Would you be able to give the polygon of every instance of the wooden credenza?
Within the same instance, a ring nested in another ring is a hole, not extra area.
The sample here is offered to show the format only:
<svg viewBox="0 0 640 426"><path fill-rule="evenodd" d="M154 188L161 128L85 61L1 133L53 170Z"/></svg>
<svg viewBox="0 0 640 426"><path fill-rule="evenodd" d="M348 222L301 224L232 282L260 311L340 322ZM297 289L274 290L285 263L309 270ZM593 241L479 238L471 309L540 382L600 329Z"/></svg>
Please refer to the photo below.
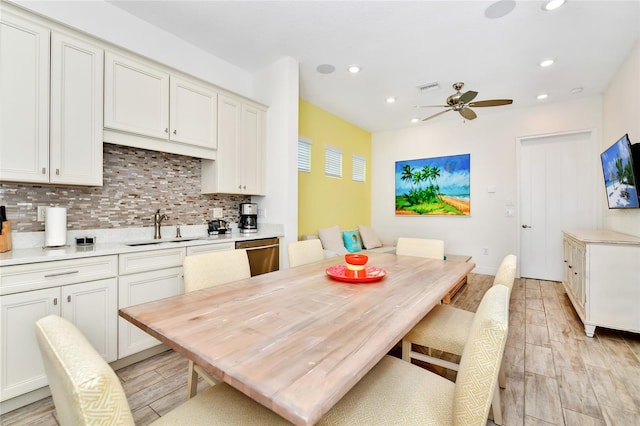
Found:
<svg viewBox="0 0 640 426"><path fill-rule="evenodd" d="M593 337L596 326L640 333L640 237L604 230L564 230L563 235L564 270L563 285L577 313L584 325L586 336Z"/></svg>

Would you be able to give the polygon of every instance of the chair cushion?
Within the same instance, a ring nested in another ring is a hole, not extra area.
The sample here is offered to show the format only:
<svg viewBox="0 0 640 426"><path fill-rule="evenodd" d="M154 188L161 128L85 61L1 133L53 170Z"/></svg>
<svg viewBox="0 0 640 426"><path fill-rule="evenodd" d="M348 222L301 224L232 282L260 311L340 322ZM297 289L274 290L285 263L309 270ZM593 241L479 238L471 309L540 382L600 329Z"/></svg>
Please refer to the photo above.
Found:
<svg viewBox="0 0 640 426"><path fill-rule="evenodd" d="M511 292L514 282L516 273L517 263L517 257L511 254L506 256L501 263L497 272L496 273L493 283L494 285L498 284L506 286Z"/></svg>
<svg viewBox="0 0 640 426"><path fill-rule="evenodd" d="M474 313L447 305L437 305L402 339L412 343L458 355L462 355L474 318Z"/></svg>
<svg viewBox="0 0 640 426"><path fill-rule="evenodd" d="M374 368L351 389L316 425L324 425L446 425L452 424L452 414L454 383L433 373L411 364L390 356L385 356Z"/></svg>
<svg viewBox="0 0 640 426"><path fill-rule="evenodd" d="M289 266L294 267L323 260L324 256L322 245L320 239L310 239L308 240L298 241L289 243L287 248L288 252Z"/></svg>
<svg viewBox="0 0 640 426"><path fill-rule="evenodd" d="M362 250L362 243L359 234L357 230L349 230L342 233L344 245L347 250L351 253L358 252Z"/></svg>
<svg viewBox="0 0 640 426"><path fill-rule="evenodd" d="M359 225L358 228L359 233L362 240L362 244L365 249L373 249L378 247L382 247L383 245L381 241L372 227L361 225Z"/></svg>
<svg viewBox="0 0 640 426"><path fill-rule="evenodd" d="M342 234L337 224L335 227L319 229L318 235L322 243L323 249L337 253L339 255L344 255L348 253L344 245Z"/></svg>

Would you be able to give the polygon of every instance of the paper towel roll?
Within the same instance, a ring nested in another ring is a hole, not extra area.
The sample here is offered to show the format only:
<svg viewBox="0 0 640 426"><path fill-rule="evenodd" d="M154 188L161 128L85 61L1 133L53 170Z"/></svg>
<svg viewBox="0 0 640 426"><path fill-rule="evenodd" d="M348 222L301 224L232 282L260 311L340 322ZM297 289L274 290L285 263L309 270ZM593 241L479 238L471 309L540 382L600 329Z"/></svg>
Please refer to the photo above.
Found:
<svg viewBox="0 0 640 426"><path fill-rule="evenodd" d="M49 247L62 246L66 244L67 228L67 209L60 207L47 207L45 214L45 247Z"/></svg>

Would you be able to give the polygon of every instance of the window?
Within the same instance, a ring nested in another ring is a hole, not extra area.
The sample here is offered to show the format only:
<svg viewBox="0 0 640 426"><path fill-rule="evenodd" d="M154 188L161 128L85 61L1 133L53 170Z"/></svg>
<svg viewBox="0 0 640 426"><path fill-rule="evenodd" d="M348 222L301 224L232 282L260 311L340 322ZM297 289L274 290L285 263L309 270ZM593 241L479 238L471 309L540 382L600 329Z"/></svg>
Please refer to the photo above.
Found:
<svg viewBox="0 0 640 426"><path fill-rule="evenodd" d="M304 172L311 173L311 140L303 138L299 138L298 143L298 155L297 164L299 172Z"/></svg>
<svg viewBox="0 0 640 426"><path fill-rule="evenodd" d="M325 175L329 177L342 178L342 151L336 147L327 146L325 149Z"/></svg>
<svg viewBox="0 0 640 426"><path fill-rule="evenodd" d="M353 154L352 161L352 181L364 182L366 174L366 158L363 156L357 154Z"/></svg>

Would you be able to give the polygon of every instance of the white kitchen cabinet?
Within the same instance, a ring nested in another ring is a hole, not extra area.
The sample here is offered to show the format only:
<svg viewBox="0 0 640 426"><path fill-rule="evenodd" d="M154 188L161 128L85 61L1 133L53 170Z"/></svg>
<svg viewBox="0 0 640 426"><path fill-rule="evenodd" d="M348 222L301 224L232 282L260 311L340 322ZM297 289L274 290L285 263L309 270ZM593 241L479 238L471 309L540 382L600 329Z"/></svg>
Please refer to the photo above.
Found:
<svg viewBox="0 0 640 426"><path fill-rule="evenodd" d="M24 292L0 296L0 311L2 320L0 330L0 353L1 357L0 368L0 402L37 389L47 385L47 380L35 334L35 321L50 314L60 315L74 323L82 332L107 362L114 361L117 357L117 278L111 278L102 280Z"/></svg>
<svg viewBox="0 0 640 426"><path fill-rule="evenodd" d="M214 159L217 142L217 93L213 87L182 76L170 74L168 70L158 65L135 58L107 51L105 55L105 95L104 128L117 131L104 133L107 141L147 149Z"/></svg>
<svg viewBox="0 0 640 426"><path fill-rule="evenodd" d="M169 249L121 254L119 258L120 267L118 305L119 309L184 293L184 289L182 263L185 255L185 248L174 248ZM118 333L119 346L118 357L123 358L160 344L160 342L124 319L119 318Z"/></svg>
<svg viewBox="0 0 640 426"><path fill-rule="evenodd" d="M8 181L102 186L102 117L103 49L80 38L56 32L51 33L50 29L33 21L21 18L3 10L3 16L0 28L0 93L3 124L0 128L0 180Z"/></svg>
<svg viewBox="0 0 640 426"><path fill-rule="evenodd" d="M218 146L217 159L213 161L202 160L202 193L224 193L254 195L264 195L264 154L266 109L262 106L228 95L219 94L218 99Z"/></svg>
<svg viewBox="0 0 640 426"><path fill-rule="evenodd" d="M0 181L48 182L49 172L49 101L50 65L49 54L50 32L48 28L10 14L3 10L0 20L0 114L2 121L0 128Z"/></svg>
<svg viewBox="0 0 640 426"><path fill-rule="evenodd" d="M640 332L640 260L640 238L607 230L573 230L564 232L564 261L565 266L563 284L572 303L584 325L587 336L593 337L596 326L635 332Z"/></svg>
<svg viewBox="0 0 640 426"><path fill-rule="evenodd" d="M235 242L229 242L227 243L217 243L213 244L201 245L187 247L186 255L188 256L207 253L223 251L235 250Z"/></svg>

